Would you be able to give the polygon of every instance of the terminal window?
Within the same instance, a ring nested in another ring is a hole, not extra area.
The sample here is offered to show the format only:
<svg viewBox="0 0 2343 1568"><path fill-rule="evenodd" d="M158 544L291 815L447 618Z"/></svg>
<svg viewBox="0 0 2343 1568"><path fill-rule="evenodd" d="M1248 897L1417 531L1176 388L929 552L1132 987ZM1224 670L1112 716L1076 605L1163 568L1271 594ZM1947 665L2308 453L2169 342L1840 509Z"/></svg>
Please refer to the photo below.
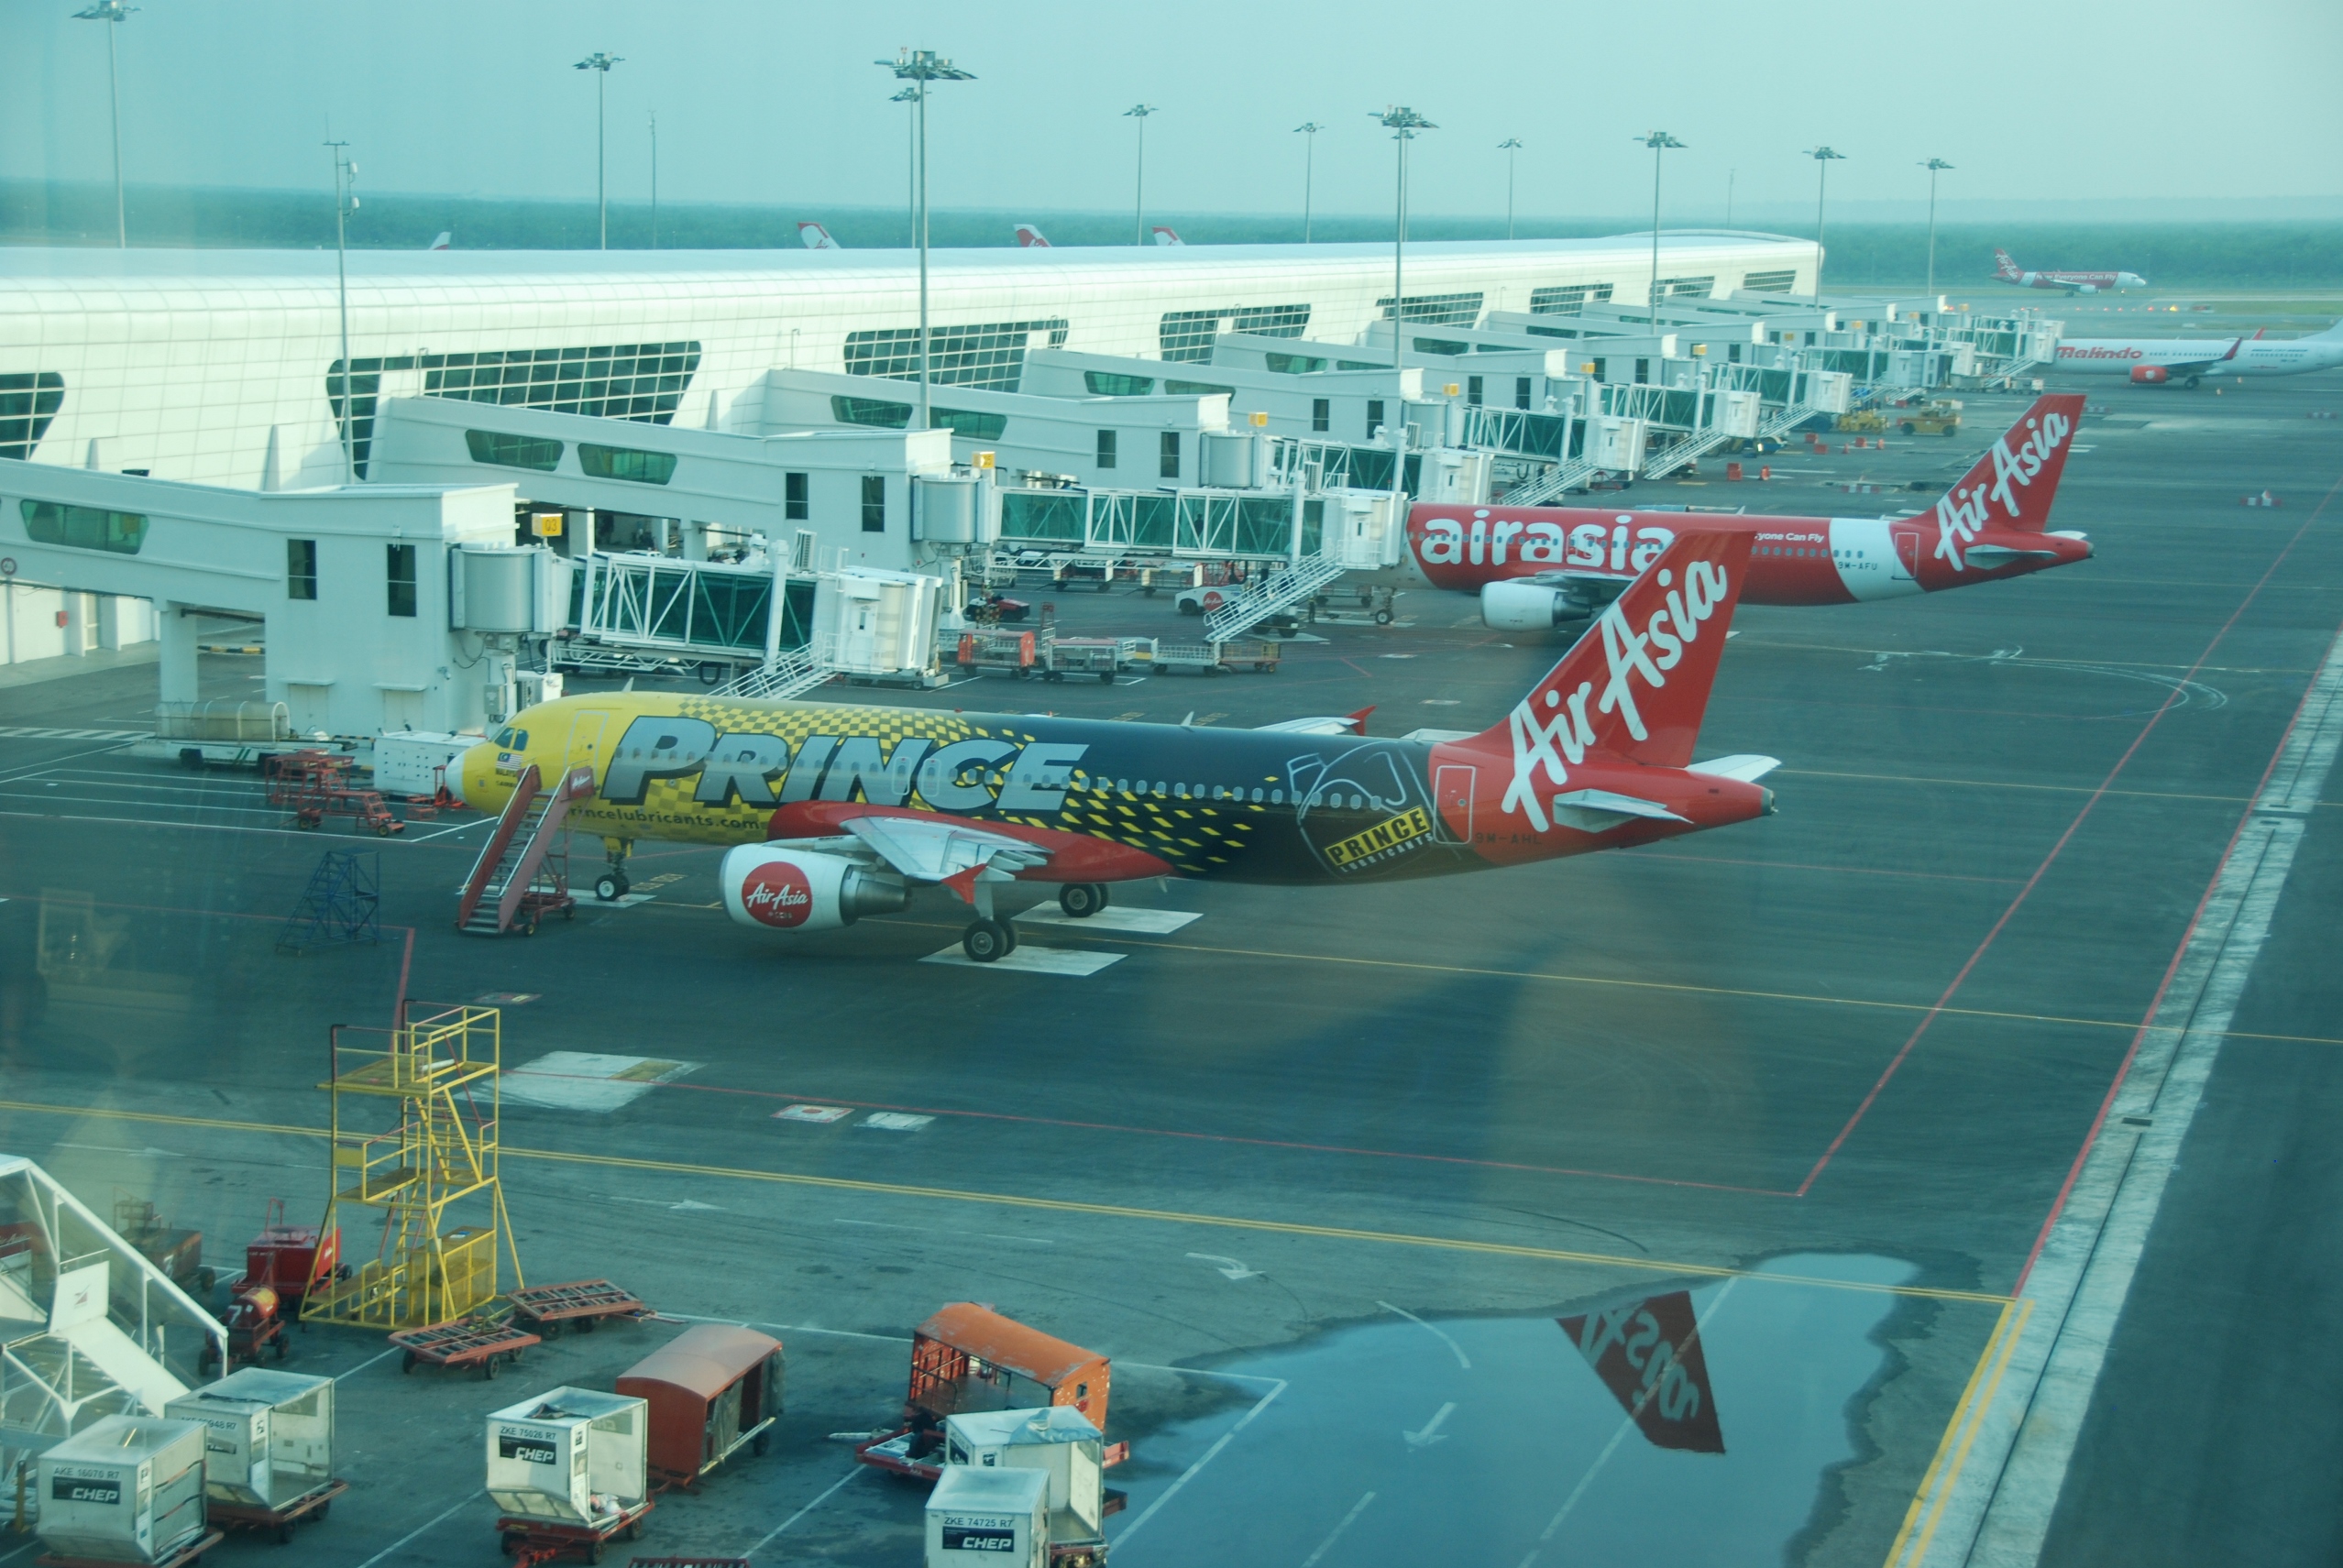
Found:
<svg viewBox="0 0 2343 1568"><path fill-rule="evenodd" d="M1154 378L1091 370L1084 373L1085 388L1092 395L1107 397L1151 396L1155 387Z"/></svg>
<svg viewBox="0 0 2343 1568"><path fill-rule="evenodd" d="M1661 278L1658 286L1658 297L1664 299L1685 296L1708 296L1713 293L1716 279L1712 275L1700 277Z"/></svg>
<svg viewBox="0 0 2343 1568"><path fill-rule="evenodd" d="M19 502L27 533L34 543L124 554L138 554L148 528L145 516L28 499Z"/></svg>
<svg viewBox="0 0 2343 1568"><path fill-rule="evenodd" d="M465 436L470 457L477 463L519 467L549 473L558 467L565 448L562 442L488 431L466 430Z"/></svg>
<svg viewBox="0 0 2343 1568"><path fill-rule="evenodd" d="M1466 395L1468 403L1472 406L1481 406L1484 401L1484 378L1480 376L1471 376L1467 378Z"/></svg>
<svg viewBox="0 0 2343 1568"><path fill-rule="evenodd" d="M1323 356L1303 356L1270 352L1264 355L1266 368L1272 372L1283 374L1315 374L1326 370L1328 361Z"/></svg>
<svg viewBox="0 0 2343 1568"><path fill-rule="evenodd" d="M1366 438L1371 441L1384 422L1385 413L1385 405L1382 400L1369 400L1366 406Z"/></svg>
<svg viewBox="0 0 2343 1568"><path fill-rule="evenodd" d="M666 486L671 480L677 462L674 454L620 448L580 443L578 452L580 467L588 477Z"/></svg>
<svg viewBox="0 0 2343 1568"><path fill-rule="evenodd" d="M1160 477L1177 479L1181 474L1181 438L1178 432L1167 431L1160 433Z"/></svg>
<svg viewBox="0 0 2343 1568"><path fill-rule="evenodd" d="M316 541L292 539L287 541L288 555L288 598L296 600L314 600L317 597Z"/></svg>
<svg viewBox="0 0 2343 1568"><path fill-rule="evenodd" d="M1479 319L1484 296L1480 291L1434 295L1406 296L1399 314L1402 320L1431 325L1471 325ZM1392 319L1392 297L1382 297L1376 302L1382 319Z"/></svg>
<svg viewBox="0 0 2343 1568"><path fill-rule="evenodd" d="M1307 303L1167 312L1159 320L1159 347L1162 358L1171 362L1208 363L1212 359L1214 340L1221 333L1238 333L1269 337L1300 337L1307 327L1312 307Z"/></svg>
<svg viewBox="0 0 2343 1568"><path fill-rule="evenodd" d="M1610 282L1537 288L1531 293L1530 313L1534 314L1579 314L1587 303L1609 302L1612 297L1613 286Z"/></svg>
<svg viewBox="0 0 2343 1568"><path fill-rule="evenodd" d="M1744 276L1740 288L1746 291L1788 293L1793 291L1797 275L1795 269L1780 269L1748 273Z"/></svg>
<svg viewBox="0 0 2343 1568"><path fill-rule="evenodd" d="M1070 328L1064 317L1036 320L930 327L929 340L930 379L934 383L1016 391L1020 382L1024 357L1034 334L1047 333L1049 347L1062 347ZM915 380L920 377L919 333L916 327L850 332L844 348L845 369L849 374Z"/></svg>
<svg viewBox="0 0 2343 1568"><path fill-rule="evenodd" d="M366 477L383 373L422 369L425 396L659 423L670 423L701 357L699 342L676 342L356 358L331 363L325 378L328 402L341 434L348 439L358 477Z"/></svg>
<svg viewBox="0 0 2343 1568"><path fill-rule="evenodd" d="M785 521L808 521L809 514L808 474L801 472L789 472L785 475Z"/></svg>
<svg viewBox="0 0 2343 1568"><path fill-rule="evenodd" d="M1330 431L1331 414L1331 401L1327 399L1316 399L1312 400L1311 427L1313 433L1326 433Z"/></svg>
<svg viewBox="0 0 2343 1568"><path fill-rule="evenodd" d="M1095 433L1095 466L1103 470L1111 470L1116 466L1117 452L1117 432L1111 430L1100 430Z"/></svg>
<svg viewBox="0 0 2343 1568"><path fill-rule="evenodd" d="M1514 407L1519 410L1528 410L1532 407L1533 379L1527 377L1516 378L1514 392Z"/></svg>
<svg viewBox="0 0 2343 1568"><path fill-rule="evenodd" d="M884 476L863 477L861 507L862 531L869 532L884 532L886 528L886 492Z"/></svg>
<svg viewBox="0 0 2343 1568"><path fill-rule="evenodd" d="M0 457L28 460L62 405L63 378L57 372L25 372L0 375Z"/></svg>
<svg viewBox="0 0 2343 1568"><path fill-rule="evenodd" d="M387 554L388 614L393 617L414 618L417 614L416 547L411 544L392 543L386 546Z"/></svg>

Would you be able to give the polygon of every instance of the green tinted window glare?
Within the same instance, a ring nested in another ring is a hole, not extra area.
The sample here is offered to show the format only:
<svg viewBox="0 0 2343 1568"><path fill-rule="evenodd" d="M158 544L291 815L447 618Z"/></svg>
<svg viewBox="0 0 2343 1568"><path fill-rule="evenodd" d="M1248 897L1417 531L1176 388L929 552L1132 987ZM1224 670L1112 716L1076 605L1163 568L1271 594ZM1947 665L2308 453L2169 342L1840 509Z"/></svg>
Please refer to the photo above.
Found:
<svg viewBox="0 0 2343 1568"><path fill-rule="evenodd" d="M833 396L830 400L834 419L842 423L888 429L908 429L913 408L912 404L847 396Z"/></svg>
<svg viewBox="0 0 2343 1568"><path fill-rule="evenodd" d="M28 534L37 543L137 555L148 529L146 516L27 499L19 503Z"/></svg>
<svg viewBox="0 0 2343 1568"><path fill-rule="evenodd" d="M581 442L578 452L580 468L589 477L665 486L671 480L677 460L674 454L601 446Z"/></svg>
<svg viewBox="0 0 2343 1568"><path fill-rule="evenodd" d="M469 454L475 462L518 467L548 473L557 468L565 447L562 442L487 431L466 430L465 436Z"/></svg>
<svg viewBox="0 0 2343 1568"><path fill-rule="evenodd" d="M1109 397L1148 396L1152 394L1155 385L1154 378L1150 378L1100 371L1084 371L1084 378L1086 389L1093 395Z"/></svg>

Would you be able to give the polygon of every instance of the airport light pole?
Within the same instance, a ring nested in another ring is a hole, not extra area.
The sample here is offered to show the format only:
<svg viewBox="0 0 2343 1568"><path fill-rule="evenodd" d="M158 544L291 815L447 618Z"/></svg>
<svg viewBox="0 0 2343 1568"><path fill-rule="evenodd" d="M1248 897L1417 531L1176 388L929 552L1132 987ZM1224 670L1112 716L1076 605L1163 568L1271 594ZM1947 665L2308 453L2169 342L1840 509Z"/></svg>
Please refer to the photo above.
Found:
<svg viewBox="0 0 2343 1568"><path fill-rule="evenodd" d="M1514 212L1515 175L1518 151L1525 145L1517 137L1511 137L1498 145L1498 149L1508 151L1507 213L1507 240L1514 239Z"/></svg>
<svg viewBox="0 0 2343 1568"><path fill-rule="evenodd" d="M1146 118L1159 110L1141 102L1123 112L1124 117L1133 117L1137 123L1137 158L1135 180L1135 245L1144 246L1146 238L1143 221L1144 128Z"/></svg>
<svg viewBox="0 0 2343 1568"><path fill-rule="evenodd" d="M1392 106L1380 113L1370 112L1370 115L1392 132L1396 147L1396 196L1392 314L1394 344L1393 361L1395 372L1403 368L1404 323L1403 254L1406 230L1408 146L1418 132L1439 127L1408 106ZM1393 490L1403 489L1396 448ZM1401 424L1404 425L1404 411L1402 407Z"/></svg>
<svg viewBox="0 0 2343 1568"><path fill-rule="evenodd" d="M340 350L340 430L345 466L345 484L355 484L355 411L351 395L352 379L346 275L346 218L359 204L352 191L358 170L347 156L348 142L329 140L324 144L333 153L335 178Z"/></svg>
<svg viewBox="0 0 2343 1568"><path fill-rule="evenodd" d="M649 127L651 163L650 192L651 196L651 229L650 248L656 250L658 243L657 219L658 215L658 148L655 108L649 111Z"/></svg>
<svg viewBox="0 0 2343 1568"><path fill-rule="evenodd" d="M1824 203L1827 191L1827 167L1829 161L1844 159L1845 155L1839 154L1826 145L1809 150L1806 154L1816 160L1818 167L1817 274L1815 292L1815 303L1818 311L1821 304L1824 261L1823 247L1824 230Z"/></svg>
<svg viewBox="0 0 2343 1568"><path fill-rule="evenodd" d="M907 104L907 227L911 245L917 245L917 148L918 129L916 110L908 107L916 104L919 95L916 84L903 89L890 98L889 102Z"/></svg>
<svg viewBox="0 0 2343 1568"><path fill-rule="evenodd" d="M1737 177L1737 168L1729 168L1727 196L1725 206L1725 221L1724 225L1727 229L1731 229L1735 183Z"/></svg>
<svg viewBox="0 0 2343 1568"><path fill-rule="evenodd" d="M896 60L874 62L910 83L916 131L915 236L918 256L920 429L932 428L930 389L931 372L929 273L930 230L927 173L926 104L931 82L974 80L973 73L954 66L950 60L928 49L907 49L900 51Z"/></svg>
<svg viewBox="0 0 2343 1568"><path fill-rule="evenodd" d="M1314 166L1314 137L1323 127L1313 122L1305 122L1303 126L1295 127L1294 134L1305 134L1304 231L1303 240L1305 245L1311 242L1312 191Z"/></svg>
<svg viewBox="0 0 2343 1568"><path fill-rule="evenodd" d="M1661 170L1664 152L1669 149L1684 149L1688 147L1666 131L1654 130L1643 137L1632 138L1653 150L1655 155L1654 197L1650 281L1647 296L1647 313L1656 333L1657 329L1661 206Z"/></svg>
<svg viewBox="0 0 2343 1568"><path fill-rule="evenodd" d="M1927 291L1930 298L1934 298L1933 277L1934 251L1936 234L1937 180L1941 171L1952 170L1955 167L1944 160L1932 157L1920 164L1930 173L1927 272L1928 280Z"/></svg>
<svg viewBox="0 0 2343 1568"><path fill-rule="evenodd" d="M119 126L118 78L114 27L106 30L109 72L109 96L111 115L113 174L116 200L118 248L126 248L126 231ZM74 14L75 18L120 24L134 8L123 5L120 0L98 0L88 8Z"/></svg>
<svg viewBox="0 0 2343 1568"><path fill-rule="evenodd" d="M613 57L603 51L596 51L575 64L574 69L596 71L598 124L597 152L598 210L600 216L600 247L607 250L607 214L605 172L605 96L608 72L624 57Z"/></svg>

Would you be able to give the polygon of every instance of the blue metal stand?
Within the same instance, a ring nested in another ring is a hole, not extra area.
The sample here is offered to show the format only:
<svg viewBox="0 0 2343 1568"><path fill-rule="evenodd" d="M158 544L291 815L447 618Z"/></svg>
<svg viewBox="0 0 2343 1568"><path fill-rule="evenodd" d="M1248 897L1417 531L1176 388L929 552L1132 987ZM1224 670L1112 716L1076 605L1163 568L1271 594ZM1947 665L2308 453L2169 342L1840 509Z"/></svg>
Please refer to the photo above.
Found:
<svg viewBox="0 0 2343 1568"><path fill-rule="evenodd" d="M276 946L280 952L302 954L325 947L379 943L380 853L328 850L314 872L296 908L280 931Z"/></svg>

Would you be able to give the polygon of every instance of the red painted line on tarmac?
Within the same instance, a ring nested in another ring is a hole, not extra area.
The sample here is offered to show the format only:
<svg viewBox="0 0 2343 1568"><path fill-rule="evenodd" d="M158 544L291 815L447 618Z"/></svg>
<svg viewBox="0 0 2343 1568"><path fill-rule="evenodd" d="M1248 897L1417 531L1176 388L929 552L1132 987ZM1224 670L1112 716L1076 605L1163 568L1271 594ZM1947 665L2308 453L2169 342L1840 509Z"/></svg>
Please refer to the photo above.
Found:
<svg viewBox="0 0 2343 1568"><path fill-rule="evenodd" d="M2339 478L2319 505L2284 545L2181 678L2183 682L2169 694L2083 806L2030 877L1893 1058L1794 1193L1805 1196L1869 1111L1942 1011L1953 997L2167 712L2183 699L2185 685L2204 666L2311 526L2316 521L2343 481Z"/></svg>
<svg viewBox="0 0 2343 1568"><path fill-rule="evenodd" d="M1821 872L2008 885L2017 884L2020 879L1926 872L1890 869L1842 866L1806 862L1742 859L1671 852L1631 851L1626 851L1635 859L1671 861L1817 872Z"/></svg>
<svg viewBox="0 0 2343 1568"><path fill-rule="evenodd" d="M2140 1047L2190 946L2251 813L2251 804L2266 785L2300 718L2312 689L2306 681L2305 691L2257 782L2157 988L2098 1107L2011 1288L2012 1297L2021 1294L2098 1138L2116 1099L2136 1060ZM2287 545L2287 552L2318 518L2343 485L2339 477ZM2343 626L2336 633L2343 637Z"/></svg>

